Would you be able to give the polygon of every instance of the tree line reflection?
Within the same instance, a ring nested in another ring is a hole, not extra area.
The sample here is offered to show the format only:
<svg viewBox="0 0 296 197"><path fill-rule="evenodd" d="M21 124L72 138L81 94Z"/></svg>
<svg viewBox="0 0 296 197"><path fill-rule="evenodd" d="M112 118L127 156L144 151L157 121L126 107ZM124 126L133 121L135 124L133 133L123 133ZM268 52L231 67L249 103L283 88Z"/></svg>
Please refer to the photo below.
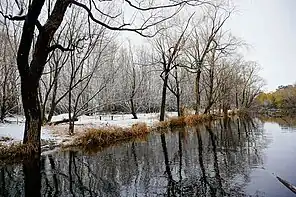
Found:
<svg viewBox="0 0 296 197"><path fill-rule="evenodd" d="M88 155L75 151L60 152L27 161L22 164L2 167L0 171L0 196L105 196L170 196L174 197L181 196L246 196L245 186L250 182L250 173L252 168L262 165L262 152L268 142L263 133L262 123L256 120L230 120L226 119L191 128L179 128L167 133L152 135L147 142L132 142L119 146L111 147L93 155Z"/></svg>

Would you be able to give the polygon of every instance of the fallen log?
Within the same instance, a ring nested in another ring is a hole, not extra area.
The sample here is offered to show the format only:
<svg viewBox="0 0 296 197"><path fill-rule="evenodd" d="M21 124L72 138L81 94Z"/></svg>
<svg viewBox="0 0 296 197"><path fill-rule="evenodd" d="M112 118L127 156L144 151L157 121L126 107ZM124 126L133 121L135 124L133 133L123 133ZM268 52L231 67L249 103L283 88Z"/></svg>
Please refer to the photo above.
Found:
<svg viewBox="0 0 296 197"><path fill-rule="evenodd" d="M284 185L289 189L295 194L296 194L296 187L283 179L277 176L276 178Z"/></svg>

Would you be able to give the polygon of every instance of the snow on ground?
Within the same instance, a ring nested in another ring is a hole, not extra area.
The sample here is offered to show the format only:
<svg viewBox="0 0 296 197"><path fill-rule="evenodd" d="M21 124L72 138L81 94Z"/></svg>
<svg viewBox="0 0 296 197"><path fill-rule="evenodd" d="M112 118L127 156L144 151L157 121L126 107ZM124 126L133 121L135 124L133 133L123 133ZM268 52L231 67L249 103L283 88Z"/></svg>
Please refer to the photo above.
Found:
<svg viewBox="0 0 296 197"><path fill-rule="evenodd" d="M0 143L2 138L3 139L7 138L12 139L7 141L19 142L22 141L23 137L24 129L24 123L16 124L18 123L6 123L4 124L0 124ZM57 140L58 138L58 137L53 135L50 130L43 128L42 127L41 138L43 140Z"/></svg>
<svg viewBox="0 0 296 197"><path fill-rule="evenodd" d="M133 116L130 114L111 114L87 116L85 115L78 117L78 121L75 121L75 125L80 126L93 127L112 126L125 127L129 127L137 123L145 123L149 126L151 126L159 121L159 113L141 113L137 114L138 119L133 119ZM53 117L52 122L60 121L64 119L68 119L68 114L61 114ZM167 112L166 115L167 118L177 116L177 112Z"/></svg>
<svg viewBox="0 0 296 197"><path fill-rule="evenodd" d="M22 116L15 116L13 117L9 117L5 118L6 123L0 123L0 144L7 145L20 142L23 140L24 129L25 123L25 118ZM41 131L41 139L45 141L53 141L58 142L62 141L65 137L53 134L52 131L44 127L43 127Z"/></svg>
<svg viewBox="0 0 296 197"><path fill-rule="evenodd" d="M159 117L159 113L138 113L138 119L132 119L132 115L128 114L111 114L87 116L85 115L78 117L78 121L75 121L75 126L77 131L83 131L87 128L95 128L107 126L129 127L134 124L139 123L145 123L149 126L153 126L154 124L158 122ZM22 141L23 137L24 128L24 124L25 120L23 116L7 117L6 119L7 123L0 124L0 144L8 144ZM56 144L59 144L63 142L71 139L67 132L68 124L64 123L56 126L48 126L42 127L41 139L47 141L52 141ZM52 118L52 122L54 122L65 119L68 119L68 114L60 114ZM177 116L177 112L166 112L166 118Z"/></svg>

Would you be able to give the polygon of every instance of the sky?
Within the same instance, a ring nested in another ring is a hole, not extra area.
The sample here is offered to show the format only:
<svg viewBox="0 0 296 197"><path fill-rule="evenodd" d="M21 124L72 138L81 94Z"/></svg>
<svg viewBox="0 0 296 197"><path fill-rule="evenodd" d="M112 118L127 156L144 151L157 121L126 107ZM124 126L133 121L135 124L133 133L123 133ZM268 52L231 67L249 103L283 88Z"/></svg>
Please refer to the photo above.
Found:
<svg viewBox="0 0 296 197"><path fill-rule="evenodd" d="M267 84L265 88L266 91L271 91L276 89L280 85L287 85L296 83L296 15L295 9L296 7L296 0L237 0L237 10L238 10L228 23L227 25L233 34L241 38L250 45L249 49L245 54L247 60L255 60L261 65L262 69L259 74L265 79Z"/></svg>

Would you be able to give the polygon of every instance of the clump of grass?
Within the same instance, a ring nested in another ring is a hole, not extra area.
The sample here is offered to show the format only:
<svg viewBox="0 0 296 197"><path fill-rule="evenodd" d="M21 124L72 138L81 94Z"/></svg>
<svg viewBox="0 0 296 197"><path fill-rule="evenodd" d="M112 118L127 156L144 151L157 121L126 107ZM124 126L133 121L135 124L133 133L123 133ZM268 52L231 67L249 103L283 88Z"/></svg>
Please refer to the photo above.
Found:
<svg viewBox="0 0 296 197"><path fill-rule="evenodd" d="M168 128L183 127L187 125L189 126L193 126L207 121L213 120L213 115L207 114L203 114L201 115L191 115L178 117L172 118L170 120L158 122L155 126L157 130L162 130L162 131Z"/></svg>
<svg viewBox="0 0 296 197"><path fill-rule="evenodd" d="M186 125L185 118L186 117L176 117L178 118L173 118L169 120L169 125L171 128L180 127L184 127Z"/></svg>
<svg viewBox="0 0 296 197"><path fill-rule="evenodd" d="M14 143L10 145L1 145L0 148L0 159L3 160L7 160L5 159L11 160L15 160L24 159L29 157L38 152L38 147L34 146L31 144Z"/></svg>
<svg viewBox="0 0 296 197"><path fill-rule="evenodd" d="M127 128L111 127L95 129L94 128L90 129L87 129L86 132L76 138L73 143L72 146L81 146L86 148L97 147L95 146L102 147L106 147L106 146L114 144L118 142L128 140L134 138L142 137L148 134L150 131L146 124L144 123L137 123L139 124L134 124L131 128Z"/></svg>
<svg viewBox="0 0 296 197"><path fill-rule="evenodd" d="M184 120L187 125L192 126L199 124L203 122L212 120L213 119L212 115L204 114L200 115L190 115L185 117L185 120Z"/></svg>
<svg viewBox="0 0 296 197"><path fill-rule="evenodd" d="M169 121L160 121L162 122L157 122L155 126L156 128L157 129L161 129L159 130L164 129L165 129L169 127L170 123Z"/></svg>

